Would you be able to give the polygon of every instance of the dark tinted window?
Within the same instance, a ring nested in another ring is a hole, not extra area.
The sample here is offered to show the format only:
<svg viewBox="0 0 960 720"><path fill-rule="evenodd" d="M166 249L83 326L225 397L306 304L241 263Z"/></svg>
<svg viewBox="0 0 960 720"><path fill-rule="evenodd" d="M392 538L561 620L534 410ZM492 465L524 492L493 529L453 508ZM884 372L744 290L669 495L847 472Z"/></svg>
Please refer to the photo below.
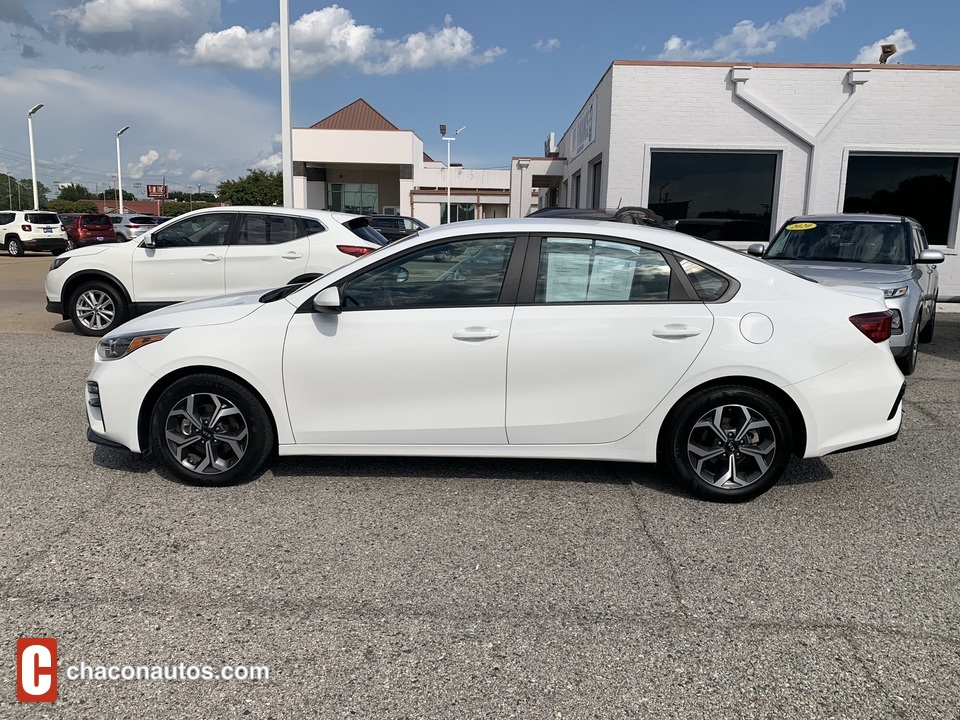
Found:
<svg viewBox="0 0 960 720"><path fill-rule="evenodd" d="M319 221L313 218L301 218L306 234L310 235L323 232L327 229Z"/></svg>
<svg viewBox="0 0 960 720"><path fill-rule="evenodd" d="M703 266L696 262L687 258L678 258L685 273L697 292L699 298L706 302L718 300L724 295L730 286L730 282L727 278L712 270Z"/></svg>
<svg viewBox="0 0 960 720"><path fill-rule="evenodd" d="M241 222L236 242L241 245L266 245L283 243L296 239L298 235L296 218L291 216L256 214L243 214L241 218Z"/></svg>
<svg viewBox="0 0 960 720"><path fill-rule="evenodd" d="M14 221L15 217L15 213L11 212L5 213L0 213L0 224L8 224Z"/></svg>
<svg viewBox="0 0 960 720"><path fill-rule="evenodd" d="M100 225L112 225L111 219L105 215L89 215L81 216L81 221L83 226Z"/></svg>
<svg viewBox="0 0 960 720"><path fill-rule="evenodd" d="M651 174L648 207L667 220L702 218L751 221L760 225L760 236L767 239L770 235L771 212L776 174L777 155L770 153L683 152L655 151L651 155Z"/></svg>
<svg viewBox="0 0 960 720"><path fill-rule="evenodd" d="M514 244L514 238L473 238L415 250L369 270L349 281L343 289L344 305L345 310L359 308L371 309L489 305L498 303L507 266Z"/></svg>
<svg viewBox="0 0 960 720"><path fill-rule="evenodd" d="M387 244L387 239L374 228L368 225L363 225L350 228L354 234L363 239L378 245L383 245Z"/></svg>
<svg viewBox="0 0 960 720"><path fill-rule="evenodd" d="M843 211L848 213L861 212L902 215L914 218L924 227L929 242L935 244L947 244L949 228L957 177L958 158L953 157L889 155L873 156L851 154L848 160L846 186Z"/></svg>
<svg viewBox="0 0 960 720"><path fill-rule="evenodd" d="M129 224L140 225L152 225L156 224L156 218L151 216L139 216L137 217L133 217L128 220Z"/></svg>
<svg viewBox="0 0 960 720"><path fill-rule="evenodd" d="M154 238L156 248L173 247L215 246L226 244L230 226L235 213L208 213L173 222L161 230L155 231Z"/></svg>
<svg viewBox="0 0 960 720"><path fill-rule="evenodd" d="M31 223L45 225L57 225L61 224L58 215L51 213L29 213L25 215L26 222Z"/></svg>

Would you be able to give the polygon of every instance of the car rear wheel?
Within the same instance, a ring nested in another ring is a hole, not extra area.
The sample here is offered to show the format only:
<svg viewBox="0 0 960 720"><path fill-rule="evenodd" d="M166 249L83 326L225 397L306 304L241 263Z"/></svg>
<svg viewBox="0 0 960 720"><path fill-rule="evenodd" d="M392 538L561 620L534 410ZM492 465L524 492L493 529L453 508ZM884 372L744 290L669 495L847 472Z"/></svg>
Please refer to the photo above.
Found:
<svg viewBox="0 0 960 720"><path fill-rule="evenodd" d="M83 335L99 337L104 335L117 327L127 319L127 309L125 301L119 291L111 285L103 282L89 282L79 287L72 297L70 308L71 319L77 331Z"/></svg>
<svg viewBox="0 0 960 720"><path fill-rule="evenodd" d="M189 484L209 486L223 486L251 480L274 448L273 424L261 401L245 387L236 381L213 374L199 374L178 379L161 394L154 408L151 421L151 449L178 479Z"/></svg>
<svg viewBox="0 0 960 720"><path fill-rule="evenodd" d="M675 409L667 426L667 449L664 459L670 471L696 494L706 499L721 502L736 502L748 500L765 492L782 477L792 452L792 434L786 414L776 401L764 393L750 387L724 386L702 390L688 397Z"/></svg>
<svg viewBox="0 0 960 720"><path fill-rule="evenodd" d="M15 257L20 257L24 255L24 248L21 242L16 238L9 238L6 243L6 248L9 255Z"/></svg>
<svg viewBox="0 0 960 720"><path fill-rule="evenodd" d="M75 242L71 239L68 239L66 246L66 251L74 250L77 247Z"/></svg>
<svg viewBox="0 0 960 720"><path fill-rule="evenodd" d="M918 357L920 336L919 317L913 333L910 346L906 354L896 358L897 365L904 376L912 375L915 371Z"/></svg>

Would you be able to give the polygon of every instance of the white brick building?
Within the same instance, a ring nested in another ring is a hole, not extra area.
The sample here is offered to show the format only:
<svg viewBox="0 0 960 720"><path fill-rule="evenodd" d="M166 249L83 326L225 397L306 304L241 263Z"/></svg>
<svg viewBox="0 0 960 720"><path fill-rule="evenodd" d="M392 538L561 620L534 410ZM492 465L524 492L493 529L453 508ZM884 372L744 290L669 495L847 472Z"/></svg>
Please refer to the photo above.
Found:
<svg viewBox="0 0 960 720"><path fill-rule="evenodd" d="M932 243L955 248L958 240L960 129L960 67L890 65L807 65L647 62L616 61L609 67L556 147L563 171L555 176L556 160L547 173L543 161L532 160L531 184L539 186L539 203L584 207L648 206L669 218L740 217L761 224L769 234L790 216L808 212L870 211L911 214L924 223Z"/></svg>

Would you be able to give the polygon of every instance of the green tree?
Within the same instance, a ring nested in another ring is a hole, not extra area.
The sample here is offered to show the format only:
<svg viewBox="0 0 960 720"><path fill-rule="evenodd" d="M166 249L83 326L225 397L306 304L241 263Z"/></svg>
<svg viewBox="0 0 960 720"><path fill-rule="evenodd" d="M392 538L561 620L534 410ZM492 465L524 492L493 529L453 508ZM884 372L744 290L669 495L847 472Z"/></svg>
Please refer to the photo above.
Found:
<svg viewBox="0 0 960 720"><path fill-rule="evenodd" d="M97 205L93 202L88 200L78 200L74 201L59 199L50 200L47 204L48 209L58 213L99 213Z"/></svg>
<svg viewBox="0 0 960 720"><path fill-rule="evenodd" d="M217 196L221 202L236 205L283 205L283 186L282 175L279 171L275 172L269 172L261 170L249 170L247 177L221 182L217 188Z"/></svg>
<svg viewBox="0 0 960 720"><path fill-rule="evenodd" d="M190 202L201 203L203 202L212 203L216 202L217 198L213 193L207 192L202 192L194 193L179 191L171 191L169 194L169 200L181 202Z"/></svg>
<svg viewBox="0 0 960 720"><path fill-rule="evenodd" d="M87 187L77 184L71 184L60 188L57 200L68 201L89 200L97 197Z"/></svg>

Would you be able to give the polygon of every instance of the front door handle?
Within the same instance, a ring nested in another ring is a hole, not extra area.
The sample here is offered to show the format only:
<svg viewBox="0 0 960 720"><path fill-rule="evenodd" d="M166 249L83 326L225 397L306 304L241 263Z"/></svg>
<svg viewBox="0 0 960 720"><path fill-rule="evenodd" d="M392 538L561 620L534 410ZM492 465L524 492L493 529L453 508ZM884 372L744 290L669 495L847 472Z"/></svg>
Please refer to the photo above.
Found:
<svg viewBox="0 0 960 720"><path fill-rule="evenodd" d="M459 340L470 342L477 342L495 338L500 335L500 331L492 328L480 327L469 327L457 331L453 333L453 338Z"/></svg>
<svg viewBox="0 0 960 720"><path fill-rule="evenodd" d="M212 254L208 254L200 259L204 262L212 263L213 262L218 262L222 260L222 256Z"/></svg>

